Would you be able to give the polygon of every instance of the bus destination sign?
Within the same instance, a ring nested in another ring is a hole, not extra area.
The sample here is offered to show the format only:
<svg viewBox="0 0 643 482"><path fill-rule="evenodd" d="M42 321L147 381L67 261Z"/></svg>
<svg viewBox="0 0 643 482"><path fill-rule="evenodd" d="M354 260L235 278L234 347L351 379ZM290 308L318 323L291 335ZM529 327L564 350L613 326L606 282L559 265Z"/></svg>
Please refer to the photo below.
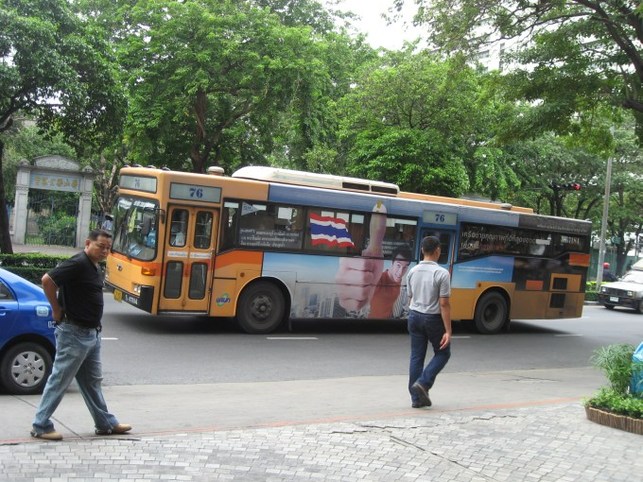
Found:
<svg viewBox="0 0 643 482"><path fill-rule="evenodd" d="M427 224L440 225L455 226L457 223L457 214L451 213L432 211L423 211L423 222Z"/></svg>
<svg viewBox="0 0 643 482"><path fill-rule="evenodd" d="M127 175L120 175L119 185L121 188L128 189L137 190L146 192L155 193L157 189L157 180L152 177L137 176Z"/></svg>
<svg viewBox="0 0 643 482"><path fill-rule="evenodd" d="M221 201L221 188L198 185L175 183L171 183L170 188L170 198L174 199L196 201L218 203Z"/></svg>

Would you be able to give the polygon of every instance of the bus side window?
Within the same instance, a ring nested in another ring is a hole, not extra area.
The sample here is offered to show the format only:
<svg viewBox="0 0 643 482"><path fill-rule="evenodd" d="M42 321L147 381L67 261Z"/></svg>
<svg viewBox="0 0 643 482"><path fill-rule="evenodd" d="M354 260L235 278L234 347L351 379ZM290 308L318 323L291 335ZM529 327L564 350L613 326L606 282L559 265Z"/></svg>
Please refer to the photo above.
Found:
<svg viewBox="0 0 643 482"><path fill-rule="evenodd" d="M212 213L205 211L199 211L196 216L196 220L194 236L194 247L198 249L207 249L210 247L210 243L212 224Z"/></svg>
<svg viewBox="0 0 643 482"><path fill-rule="evenodd" d="M177 209L173 211L170 232L170 246L182 247L185 246L187 229L188 211L181 209Z"/></svg>
<svg viewBox="0 0 643 482"><path fill-rule="evenodd" d="M239 208L239 204L235 202L225 202L223 211L221 225L222 223L222 236L220 250L225 250L233 248L236 244L237 228L239 221L239 217L240 213Z"/></svg>

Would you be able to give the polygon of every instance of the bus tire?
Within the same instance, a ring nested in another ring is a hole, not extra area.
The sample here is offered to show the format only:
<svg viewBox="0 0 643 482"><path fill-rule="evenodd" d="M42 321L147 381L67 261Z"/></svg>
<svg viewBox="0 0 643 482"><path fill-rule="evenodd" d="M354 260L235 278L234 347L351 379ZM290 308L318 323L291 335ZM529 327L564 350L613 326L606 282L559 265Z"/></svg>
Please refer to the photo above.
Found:
<svg viewBox="0 0 643 482"><path fill-rule="evenodd" d="M484 294L477 303L474 318L476 328L479 333L484 334L495 334L500 332L507 322L508 318L508 307L507 302L504 296L498 292L495 291Z"/></svg>
<svg viewBox="0 0 643 482"><path fill-rule="evenodd" d="M259 281L248 286L241 294L237 311L237 321L239 325L246 333L253 334L264 334L273 332L281 325L284 320L285 310L285 301L283 293L274 283L263 281Z"/></svg>

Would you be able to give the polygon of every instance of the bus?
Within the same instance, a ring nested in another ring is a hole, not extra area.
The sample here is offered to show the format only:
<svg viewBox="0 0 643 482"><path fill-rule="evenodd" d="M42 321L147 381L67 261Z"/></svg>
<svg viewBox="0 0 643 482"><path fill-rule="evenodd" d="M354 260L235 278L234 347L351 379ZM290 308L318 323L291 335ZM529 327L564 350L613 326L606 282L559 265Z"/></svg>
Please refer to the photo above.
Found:
<svg viewBox="0 0 643 482"><path fill-rule="evenodd" d="M470 320L480 333L493 334L508 328L511 319L552 319L581 317L590 256L591 222L536 214L530 209L506 204L403 192L393 183L259 166L243 167L227 177L221 168L210 168L206 174L171 171L166 168L128 166L119 170L118 195L113 208L113 246L106 262L105 280L117 301L125 302L154 315L202 315L213 318L235 318L245 333L270 334L292 319L405 319L407 312L405 273L420 259L421 238L433 234L440 239L442 250L438 263L450 271L452 288L452 320Z"/></svg>

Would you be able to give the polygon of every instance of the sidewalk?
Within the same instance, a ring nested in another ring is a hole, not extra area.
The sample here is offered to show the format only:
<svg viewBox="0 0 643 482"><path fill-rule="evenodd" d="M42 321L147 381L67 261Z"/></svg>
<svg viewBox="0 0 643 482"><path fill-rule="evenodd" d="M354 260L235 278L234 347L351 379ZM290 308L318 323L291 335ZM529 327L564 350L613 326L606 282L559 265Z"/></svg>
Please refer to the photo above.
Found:
<svg viewBox="0 0 643 482"><path fill-rule="evenodd" d="M81 251L83 248L79 248L66 246L46 245L33 245L15 244L15 242L12 246L14 253L39 253L53 255L67 255L71 256Z"/></svg>
<svg viewBox="0 0 643 482"><path fill-rule="evenodd" d="M218 480L261 481L303 480L370 481L411 480L424 481L598 481L638 480L643 472L643 437L587 422L580 398L591 394L602 382L602 376L589 368L442 374L432 394L434 406L429 409L410 409L403 376L346 378L323 380L171 386L128 386L104 387L108 404L122 421L135 425L130 435L99 437L92 434L90 418L76 389L69 391L56 414L56 427L66 438L61 442L43 442L28 437L29 424L39 397L0 397L0 417L3 429L0 438L0 479L13 481L52 480L173 480L201 481Z"/></svg>

